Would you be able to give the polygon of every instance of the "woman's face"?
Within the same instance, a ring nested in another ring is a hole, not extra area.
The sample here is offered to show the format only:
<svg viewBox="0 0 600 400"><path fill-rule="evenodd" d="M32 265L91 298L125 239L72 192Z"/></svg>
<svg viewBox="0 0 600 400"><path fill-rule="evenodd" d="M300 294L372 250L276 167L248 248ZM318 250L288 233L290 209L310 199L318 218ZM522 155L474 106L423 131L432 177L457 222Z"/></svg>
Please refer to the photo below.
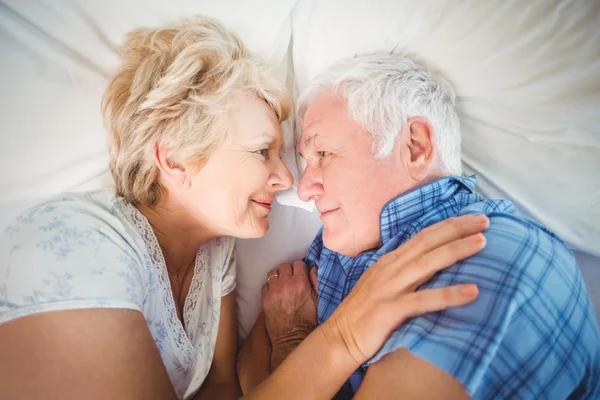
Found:
<svg viewBox="0 0 600 400"><path fill-rule="evenodd" d="M217 234L245 238L254 238L263 236L269 228L268 216L276 192L287 189L293 184L293 177L280 158L280 153L283 142L282 133L275 113L264 100L248 96L238 99L239 105L230 113L227 139L210 157L201 170L190 178L191 184L185 195L187 208L202 225Z"/></svg>

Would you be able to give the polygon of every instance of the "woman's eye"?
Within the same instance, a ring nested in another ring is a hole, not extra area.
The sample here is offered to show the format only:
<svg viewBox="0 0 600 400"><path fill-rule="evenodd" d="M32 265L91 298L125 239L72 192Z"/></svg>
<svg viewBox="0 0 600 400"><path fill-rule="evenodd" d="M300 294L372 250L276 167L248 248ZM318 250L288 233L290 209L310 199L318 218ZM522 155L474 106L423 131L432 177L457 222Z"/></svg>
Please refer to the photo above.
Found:
<svg viewBox="0 0 600 400"><path fill-rule="evenodd" d="M330 152L324 151L319 151L318 154L320 159L327 157L329 154L330 156Z"/></svg>
<svg viewBox="0 0 600 400"><path fill-rule="evenodd" d="M262 156L266 158L268 154L268 149L265 148L265 149L258 150L254 152L254 153Z"/></svg>

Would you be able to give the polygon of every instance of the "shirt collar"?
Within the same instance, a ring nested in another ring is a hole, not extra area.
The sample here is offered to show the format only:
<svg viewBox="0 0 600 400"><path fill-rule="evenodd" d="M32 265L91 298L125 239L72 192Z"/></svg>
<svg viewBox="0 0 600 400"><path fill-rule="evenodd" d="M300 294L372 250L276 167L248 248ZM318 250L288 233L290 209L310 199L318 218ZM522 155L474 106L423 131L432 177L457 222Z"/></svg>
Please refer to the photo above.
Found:
<svg viewBox="0 0 600 400"><path fill-rule="evenodd" d="M476 181L476 175L466 177L445 177L402 194L387 203L380 214L380 232L383 245L392 238L404 227L422 217L433 208L442 203L452 198L460 191L465 191L469 194L473 192Z"/></svg>
<svg viewBox="0 0 600 400"><path fill-rule="evenodd" d="M422 217L433 208L453 198L457 193L462 191L471 194L474 189L476 181L476 174L468 177L445 177L402 194L386 203L380 214L380 233L383 246L394 237L403 229L411 223ZM335 253L344 271L348 272L355 262L368 264L372 257L379 250L373 249L362 253L356 257L345 256L339 253Z"/></svg>

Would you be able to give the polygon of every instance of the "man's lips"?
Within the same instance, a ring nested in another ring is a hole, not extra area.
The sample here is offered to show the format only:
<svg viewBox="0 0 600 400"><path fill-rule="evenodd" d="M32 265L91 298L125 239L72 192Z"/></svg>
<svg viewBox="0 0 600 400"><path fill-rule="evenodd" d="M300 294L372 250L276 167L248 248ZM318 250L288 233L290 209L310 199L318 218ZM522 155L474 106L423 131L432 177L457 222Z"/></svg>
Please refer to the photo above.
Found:
<svg viewBox="0 0 600 400"><path fill-rule="evenodd" d="M333 213L338 210L339 210L339 206L338 208L332 209L330 209L326 211L321 212L320 210L321 217L322 216L324 216L329 215Z"/></svg>

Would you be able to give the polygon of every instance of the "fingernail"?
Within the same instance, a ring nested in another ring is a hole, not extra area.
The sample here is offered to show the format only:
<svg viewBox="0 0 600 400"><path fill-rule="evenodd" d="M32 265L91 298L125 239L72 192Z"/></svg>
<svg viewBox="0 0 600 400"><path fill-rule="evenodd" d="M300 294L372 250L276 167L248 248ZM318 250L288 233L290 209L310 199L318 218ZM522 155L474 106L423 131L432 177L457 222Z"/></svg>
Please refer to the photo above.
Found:
<svg viewBox="0 0 600 400"><path fill-rule="evenodd" d="M466 285L462 285L460 289L461 293L468 296L477 296L479 292L478 293L478 288L476 285L472 284L464 284Z"/></svg>
<svg viewBox="0 0 600 400"><path fill-rule="evenodd" d="M487 223L489 222L489 218L485 215L483 214L476 216L476 222L479 223Z"/></svg>
<svg viewBox="0 0 600 400"><path fill-rule="evenodd" d="M469 238L470 241L475 242L482 242L480 241L484 240L484 236L480 233L472 235Z"/></svg>

